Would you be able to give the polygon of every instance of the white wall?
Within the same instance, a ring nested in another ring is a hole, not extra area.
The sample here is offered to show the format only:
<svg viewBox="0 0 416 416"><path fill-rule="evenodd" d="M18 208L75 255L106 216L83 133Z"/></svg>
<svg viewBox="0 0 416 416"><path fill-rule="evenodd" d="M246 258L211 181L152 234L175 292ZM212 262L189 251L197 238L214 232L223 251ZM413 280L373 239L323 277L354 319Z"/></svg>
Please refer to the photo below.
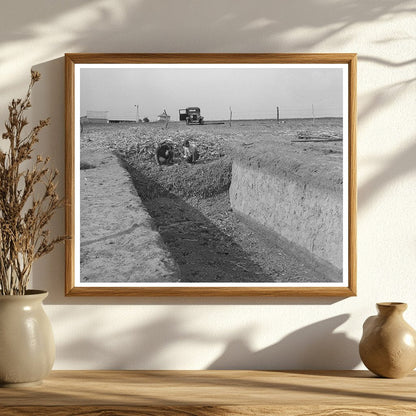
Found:
<svg viewBox="0 0 416 416"><path fill-rule="evenodd" d="M194 298L170 299L64 298L64 251L62 246L39 261L34 270L34 286L50 291L45 307L53 323L57 346L55 369L204 369L208 368L325 369L361 368L357 347L364 318L374 313L376 301L408 301L407 321L416 327L416 134L415 101L416 93L415 2L399 0L290 0L239 0L179 0L174 2L166 0L66 0L15 0L2 3L0 18L0 119L5 120L8 100L24 95L31 66L42 72L42 81L37 84L33 102L34 120L51 116L53 124L42 132L40 152L50 155L60 171L64 172L64 74L63 53L68 52L358 52L358 62L358 297L346 299L301 298L251 299L216 299ZM54 219L54 230L64 233L63 211Z"/></svg>

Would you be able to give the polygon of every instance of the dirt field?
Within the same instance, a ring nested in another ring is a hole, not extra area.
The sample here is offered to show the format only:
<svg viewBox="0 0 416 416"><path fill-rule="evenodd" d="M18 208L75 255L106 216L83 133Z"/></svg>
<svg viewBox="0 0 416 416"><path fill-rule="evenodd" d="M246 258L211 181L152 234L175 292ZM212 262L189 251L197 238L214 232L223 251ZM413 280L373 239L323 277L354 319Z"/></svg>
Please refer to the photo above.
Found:
<svg viewBox="0 0 416 416"><path fill-rule="evenodd" d="M227 124L218 125L188 126L183 123L170 123L167 129L158 123L129 124L85 125L81 138L81 169L88 168L89 177L94 177L94 168L89 165L88 155L97 154L115 153L129 173L145 208L150 215L165 247L170 253L179 270L180 282L306 282L339 281L340 271L247 218L240 218L231 208L228 192L231 181L231 169L233 157L247 163L257 163L271 174L277 175L284 171L296 176L300 180L316 181L320 186L341 189L342 183L342 121L338 119L317 119L314 124L311 120L291 120L281 123L271 120L233 122L231 127ZM158 166L154 158L154 151L157 144L169 139L175 149L174 164ZM82 239L90 240L95 231L108 220L97 211L83 226ZM186 163L181 156L182 144L187 139L196 145L200 153L200 159L194 164ZM111 178L106 185L111 200ZM91 195L81 195L82 200L91 200ZM113 258L109 256L102 260L111 264ZM177 281L178 273L174 274L171 281ZM137 258L141 253L130 253Z"/></svg>

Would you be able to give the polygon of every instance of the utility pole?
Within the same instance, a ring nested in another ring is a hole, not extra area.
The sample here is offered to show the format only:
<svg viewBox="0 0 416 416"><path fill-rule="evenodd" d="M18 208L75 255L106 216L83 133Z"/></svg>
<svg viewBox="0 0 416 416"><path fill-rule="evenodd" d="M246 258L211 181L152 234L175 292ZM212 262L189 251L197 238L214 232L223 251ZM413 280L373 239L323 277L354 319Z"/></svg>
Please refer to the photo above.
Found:
<svg viewBox="0 0 416 416"><path fill-rule="evenodd" d="M314 106L312 103L312 111L313 121L313 125L315 122L315 117Z"/></svg>
<svg viewBox="0 0 416 416"><path fill-rule="evenodd" d="M277 122L279 122L280 116L279 110L279 106L277 106L276 109L277 113L276 114L276 118Z"/></svg>
<svg viewBox="0 0 416 416"><path fill-rule="evenodd" d="M136 109L136 123L140 122L139 121L139 106L140 105L136 104L134 106Z"/></svg>
<svg viewBox="0 0 416 416"><path fill-rule="evenodd" d="M229 121L229 125L231 128L232 116L232 110L230 105L229 109L230 115Z"/></svg>

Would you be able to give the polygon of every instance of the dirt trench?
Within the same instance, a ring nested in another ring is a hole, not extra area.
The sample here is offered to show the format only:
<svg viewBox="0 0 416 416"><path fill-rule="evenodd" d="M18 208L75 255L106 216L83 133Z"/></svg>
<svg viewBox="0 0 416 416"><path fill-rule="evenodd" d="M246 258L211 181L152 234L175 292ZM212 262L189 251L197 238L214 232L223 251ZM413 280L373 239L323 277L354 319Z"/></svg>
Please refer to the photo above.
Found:
<svg viewBox="0 0 416 416"><path fill-rule="evenodd" d="M179 192L174 193L164 186L163 180L156 180L177 172L169 166L158 167L162 173L158 176L132 158L124 162L145 208L152 218L163 241L179 268L180 282L250 283L293 282L293 283L334 281L334 271L303 250L245 217L238 216L233 211L230 204L228 189L224 191L223 181L217 193L211 192L207 198L196 195L184 195ZM188 175L192 178L192 169L198 170L198 166L188 166Z"/></svg>

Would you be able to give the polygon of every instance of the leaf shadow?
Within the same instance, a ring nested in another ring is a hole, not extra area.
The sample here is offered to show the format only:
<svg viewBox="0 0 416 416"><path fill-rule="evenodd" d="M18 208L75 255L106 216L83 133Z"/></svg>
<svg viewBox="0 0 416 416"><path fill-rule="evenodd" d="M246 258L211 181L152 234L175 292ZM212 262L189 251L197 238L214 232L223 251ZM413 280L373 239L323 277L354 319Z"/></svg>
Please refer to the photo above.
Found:
<svg viewBox="0 0 416 416"><path fill-rule="evenodd" d="M342 314L320 321L299 329L291 333L271 346L255 351L249 347L248 340L244 337L234 339L228 342L222 355L209 365L208 369L273 369L284 370L293 369L316 370L353 368L361 362L358 353L358 343L342 332L335 332L336 328L345 323L349 318L350 314Z"/></svg>

